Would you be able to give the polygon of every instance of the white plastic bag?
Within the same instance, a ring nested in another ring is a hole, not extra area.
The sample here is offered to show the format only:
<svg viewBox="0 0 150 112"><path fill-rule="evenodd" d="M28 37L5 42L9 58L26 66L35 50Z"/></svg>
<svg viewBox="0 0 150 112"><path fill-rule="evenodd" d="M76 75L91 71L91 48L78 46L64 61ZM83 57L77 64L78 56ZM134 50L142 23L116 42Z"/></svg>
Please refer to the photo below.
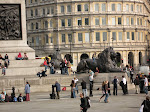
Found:
<svg viewBox="0 0 150 112"><path fill-rule="evenodd" d="M143 104L140 108L139 112L143 112L144 105Z"/></svg>

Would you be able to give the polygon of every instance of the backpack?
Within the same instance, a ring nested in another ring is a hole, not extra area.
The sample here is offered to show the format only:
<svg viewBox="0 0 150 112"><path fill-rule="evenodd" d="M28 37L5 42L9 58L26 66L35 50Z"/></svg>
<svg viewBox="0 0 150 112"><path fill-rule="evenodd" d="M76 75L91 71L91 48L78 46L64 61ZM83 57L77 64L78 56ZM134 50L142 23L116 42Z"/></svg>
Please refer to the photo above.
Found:
<svg viewBox="0 0 150 112"><path fill-rule="evenodd" d="M13 102L17 102L17 98L15 96L13 99Z"/></svg>
<svg viewBox="0 0 150 112"><path fill-rule="evenodd" d="M87 100L87 106L86 104L87 109L91 107L90 102L90 98L88 97L84 98Z"/></svg>
<svg viewBox="0 0 150 112"><path fill-rule="evenodd" d="M18 101L21 102L23 102L23 98L21 97L19 97Z"/></svg>

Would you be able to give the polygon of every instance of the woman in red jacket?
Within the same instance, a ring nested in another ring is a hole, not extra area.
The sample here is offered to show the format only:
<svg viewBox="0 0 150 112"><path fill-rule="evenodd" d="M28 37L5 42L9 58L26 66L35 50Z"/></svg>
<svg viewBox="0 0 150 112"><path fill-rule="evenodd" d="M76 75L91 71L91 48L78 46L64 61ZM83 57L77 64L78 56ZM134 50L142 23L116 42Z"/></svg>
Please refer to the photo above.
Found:
<svg viewBox="0 0 150 112"><path fill-rule="evenodd" d="M47 61L48 60L44 59L44 64L43 64L45 67L45 72L47 69Z"/></svg>

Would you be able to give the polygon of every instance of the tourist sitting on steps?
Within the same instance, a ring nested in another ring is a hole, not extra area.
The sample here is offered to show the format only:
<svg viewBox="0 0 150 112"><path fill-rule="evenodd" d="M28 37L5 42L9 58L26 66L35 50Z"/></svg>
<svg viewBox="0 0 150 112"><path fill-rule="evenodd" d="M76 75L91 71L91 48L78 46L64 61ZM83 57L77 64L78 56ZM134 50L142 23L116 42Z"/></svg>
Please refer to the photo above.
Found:
<svg viewBox="0 0 150 112"><path fill-rule="evenodd" d="M23 59L21 53L19 51L18 57L17 55L16 60L22 60Z"/></svg>
<svg viewBox="0 0 150 112"><path fill-rule="evenodd" d="M27 53L24 53L24 57L23 60L28 60L28 58Z"/></svg>
<svg viewBox="0 0 150 112"><path fill-rule="evenodd" d="M5 60L8 64L9 66L10 60L9 62L9 58L7 54L5 56Z"/></svg>
<svg viewBox="0 0 150 112"><path fill-rule="evenodd" d="M3 91L0 95L0 101L3 102L5 101L5 95Z"/></svg>

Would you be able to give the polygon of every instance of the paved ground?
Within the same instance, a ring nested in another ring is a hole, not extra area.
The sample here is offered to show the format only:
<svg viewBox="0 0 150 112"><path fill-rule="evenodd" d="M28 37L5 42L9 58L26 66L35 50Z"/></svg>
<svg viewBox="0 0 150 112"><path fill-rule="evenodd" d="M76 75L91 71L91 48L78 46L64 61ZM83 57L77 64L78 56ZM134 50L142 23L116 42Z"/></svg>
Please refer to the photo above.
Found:
<svg viewBox="0 0 150 112"><path fill-rule="evenodd" d="M0 103L0 112L80 112L79 108L80 102L79 94L78 94L76 99L71 99L70 96L70 92L68 91L66 92L61 92L61 99L59 100L53 100L49 99L49 93L35 93L31 94L31 100L30 102L26 102L6 103ZM104 103L103 98L101 102L99 102L99 98L101 95L101 91L94 91L94 97L91 98L91 105L92 105L88 112L138 112L139 109L142 102L145 98L145 94L134 94L134 92L135 91L131 90L128 95L124 96L123 94L122 96L122 91L119 91L119 92L118 96L113 96L112 94L109 98L109 103Z"/></svg>

